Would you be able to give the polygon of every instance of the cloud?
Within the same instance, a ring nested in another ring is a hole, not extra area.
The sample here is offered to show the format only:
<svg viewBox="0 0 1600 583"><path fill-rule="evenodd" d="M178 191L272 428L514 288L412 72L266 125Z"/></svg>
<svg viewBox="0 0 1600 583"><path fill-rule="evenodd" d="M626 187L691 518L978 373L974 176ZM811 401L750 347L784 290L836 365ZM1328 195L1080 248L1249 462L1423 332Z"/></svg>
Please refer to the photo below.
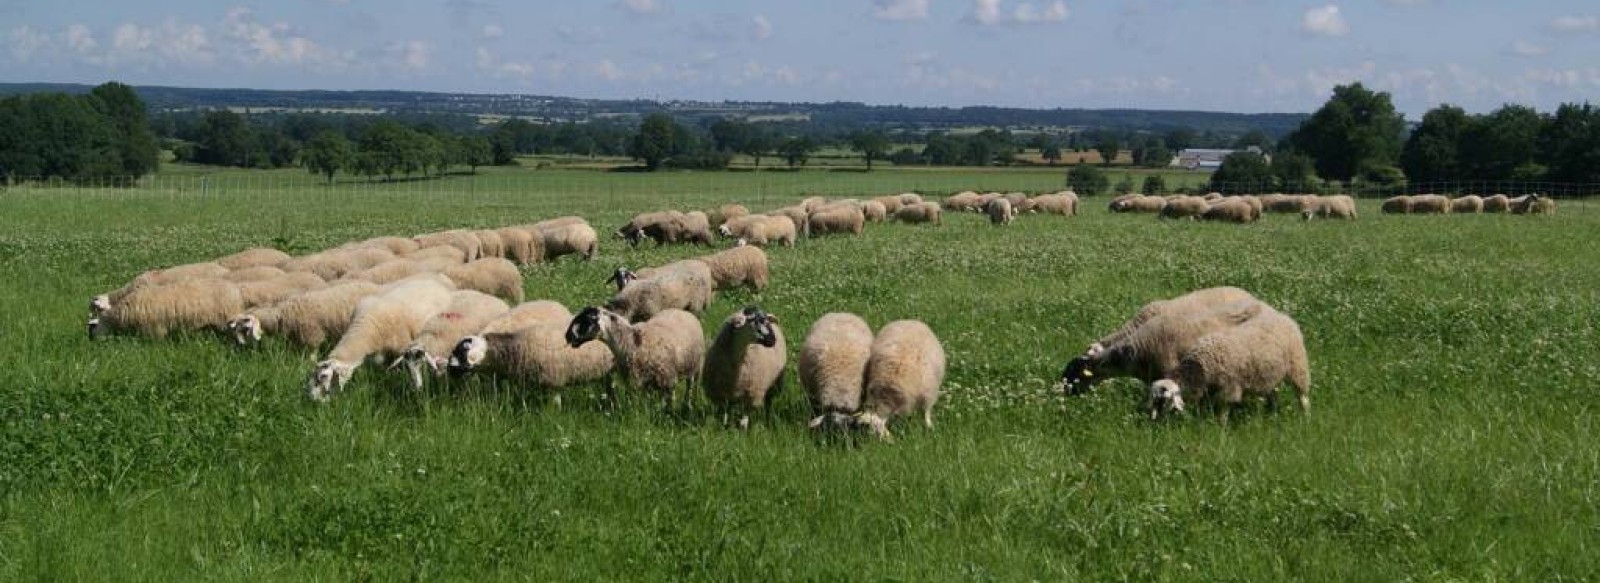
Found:
<svg viewBox="0 0 1600 583"><path fill-rule="evenodd" d="M1339 6L1331 4L1307 9L1304 14L1301 26L1302 31L1312 35L1328 37L1340 37L1349 33L1350 29L1340 12Z"/></svg>
<svg viewBox="0 0 1600 583"><path fill-rule="evenodd" d="M389 51L397 63L405 70L418 71L427 69L430 63L432 46L428 43L418 40L411 40L391 46Z"/></svg>
<svg viewBox="0 0 1600 583"><path fill-rule="evenodd" d="M602 59L592 67L592 73L601 79L610 82L615 82L623 79L625 75L621 68L616 65L611 59Z"/></svg>
<svg viewBox="0 0 1600 583"><path fill-rule="evenodd" d="M306 37L294 34L288 25L282 22L269 25L260 23L249 8L239 7L228 11L225 20L226 38L240 46L238 58L248 64L297 65L343 66L353 60L353 54L331 50Z"/></svg>
<svg viewBox="0 0 1600 583"><path fill-rule="evenodd" d="M480 32L480 37L486 39L496 39L502 37L504 33L503 29L499 25L493 24L483 26Z"/></svg>
<svg viewBox="0 0 1600 583"><path fill-rule="evenodd" d="M50 45L49 35L42 32L36 31L26 25L12 29L8 35L10 53L16 62L29 62L36 53Z"/></svg>
<svg viewBox="0 0 1600 583"><path fill-rule="evenodd" d="M659 0L619 0L617 7L631 13L644 15L651 14L656 14L662 12L663 6Z"/></svg>
<svg viewBox="0 0 1600 583"><path fill-rule="evenodd" d="M1533 83L1555 87L1561 89L1579 89L1600 87L1600 69L1589 68L1587 69L1543 69L1529 70L1524 73L1523 78Z"/></svg>
<svg viewBox="0 0 1600 583"><path fill-rule="evenodd" d="M1550 29L1557 32L1575 33L1600 31L1600 17L1589 15L1580 16L1576 15L1565 15L1553 19L1549 25Z"/></svg>
<svg viewBox="0 0 1600 583"><path fill-rule="evenodd" d="M973 8L968 20L983 26L992 26L1009 24L1022 25L1052 23L1066 20L1070 12L1064 0L1058 0L1038 6L1030 2L1021 2L1009 15L1005 14L1002 4L1003 0L974 0Z"/></svg>
<svg viewBox="0 0 1600 583"><path fill-rule="evenodd" d="M605 36L604 30L597 26L580 28L569 26L559 26L554 29L557 36L565 43L575 45L584 45L593 44L604 40Z"/></svg>
<svg viewBox="0 0 1600 583"><path fill-rule="evenodd" d="M900 21L925 20L929 15L929 0L874 0L874 7L873 16L879 20Z"/></svg>
<svg viewBox="0 0 1600 583"><path fill-rule="evenodd" d="M744 41L763 41L771 37L775 27L765 15L758 15L751 17L729 14L707 16L690 22L685 28L687 36L703 42L720 43L728 43Z"/></svg>
<svg viewBox="0 0 1600 583"><path fill-rule="evenodd" d="M213 63L216 54L207 31L198 25L183 25L171 19L158 27L146 27L133 23L123 23L114 28L110 37L110 48L102 55L85 55L87 63L114 66L122 64L136 64L166 66L173 64L202 65Z"/></svg>
<svg viewBox="0 0 1600 583"><path fill-rule="evenodd" d="M1507 49L1507 53L1514 56L1531 58L1545 55L1549 52L1549 48L1521 40L1517 40Z"/></svg>
<svg viewBox="0 0 1600 583"><path fill-rule="evenodd" d="M80 54L88 54L93 52L98 48L98 44L91 31L87 26L80 24L72 24L67 27L65 34L66 45L71 50Z"/></svg>
<svg viewBox="0 0 1600 583"><path fill-rule="evenodd" d="M773 30L772 23L763 15L756 15L752 20L752 25L751 36L756 40L765 40L771 37Z"/></svg>
<svg viewBox="0 0 1600 583"><path fill-rule="evenodd" d="M1382 0L1387 4L1401 6L1413 6L1427 3L1430 0Z"/></svg>

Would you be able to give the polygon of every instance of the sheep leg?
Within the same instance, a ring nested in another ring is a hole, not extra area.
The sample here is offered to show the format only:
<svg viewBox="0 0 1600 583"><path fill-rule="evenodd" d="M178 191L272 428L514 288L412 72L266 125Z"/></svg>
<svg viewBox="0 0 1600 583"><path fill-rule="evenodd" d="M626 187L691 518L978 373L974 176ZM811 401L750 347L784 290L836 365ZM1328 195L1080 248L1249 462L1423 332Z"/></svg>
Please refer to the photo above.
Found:
<svg viewBox="0 0 1600 583"><path fill-rule="evenodd" d="M556 410L560 410L562 407L562 399L560 394L557 393L552 395L552 404Z"/></svg>

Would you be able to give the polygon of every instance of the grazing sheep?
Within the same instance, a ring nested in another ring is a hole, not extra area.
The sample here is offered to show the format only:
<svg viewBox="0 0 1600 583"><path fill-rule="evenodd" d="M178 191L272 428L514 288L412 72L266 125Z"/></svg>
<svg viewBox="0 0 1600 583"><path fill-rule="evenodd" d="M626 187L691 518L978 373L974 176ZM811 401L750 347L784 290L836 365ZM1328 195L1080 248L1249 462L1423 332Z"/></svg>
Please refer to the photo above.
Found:
<svg viewBox="0 0 1600 583"><path fill-rule="evenodd" d="M1315 218L1356 220L1357 216L1356 203L1351 197L1344 195L1337 195L1326 197L1317 197L1306 210L1302 211L1302 220L1307 220Z"/></svg>
<svg viewBox="0 0 1600 583"><path fill-rule="evenodd" d="M898 195L902 207L905 206L920 204L924 202L924 200L919 194L912 192L909 192Z"/></svg>
<svg viewBox="0 0 1600 583"><path fill-rule="evenodd" d="M1414 214L1446 214L1450 213L1452 206L1449 198L1441 195L1430 194L1411 196L1409 213Z"/></svg>
<svg viewBox="0 0 1600 583"><path fill-rule="evenodd" d="M873 201L868 201L862 204L861 208L865 218L868 222L881 223L885 221L889 212L886 205L883 203L875 200Z"/></svg>
<svg viewBox="0 0 1600 583"><path fill-rule="evenodd" d="M415 252L420 249L416 241L404 237L382 236L342 245L337 249L353 249L374 247L384 249L399 257Z"/></svg>
<svg viewBox="0 0 1600 583"><path fill-rule="evenodd" d="M1264 207L1259 197L1251 195L1236 195L1238 196L1228 197L1228 200L1241 201L1251 207L1253 215L1258 220L1263 213Z"/></svg>
<svg viewBox="0 0 1600 583"><path fill-rule="evenodd" d="M792 247L796 241L798 231L791 219L784 216L750 215L726 223L720 228L723 235L742 239L752 245L767 246L777 243Z"/></svg>
<svg viewBox="0 0 1600 583"><path fill-rule="evenodd" d="M270 266L258 266L232 270L220 278L233 283L240 283L273 279L283 276L288 273L279 268ZM307 272L295 272L304 274L316 276Z"/></svg>
<svg viewBox="0 0 1600 583"><path fill-rule="evenodd" d="M810 209L803 206L792 206L782 208L766 213L766 216L787 218L793 225L795 233L799 236L808 236L807 228Z"/></svg>
<svg viewBox="0 0 1600 583"><path fill-rule="evenodd" d="M414 341L401 352L399 357L389 368L405 365L415 389L422 389L425 381L424 366L436 376L440 373L450 354L459 339L479 332L489 323L509 312L510 306L501 299L473 290L459 290L451 293L449 305L426 322Z"/></svg>
<svg viewBox="0 0 1600 583"><path fill-rule="evenodd" d="M1209 202L1216 202L1220 201L1226 197L1220 192L1208 192L1202 197Z"/></svg>
<svg viewBox="0 0 1600 583"><path fill-rule="evenodd" d="M636 322L650 319L662 312L673 309L684 310L697 314L702 313L714 298L714 281L709 266L700 261L690 260L675 263L655 269L645 277L627 284L607 302L606 308Z"/></svg>
<svg viewBox="0 0 1600 583"><path fill-rule="evenodd" d="M557 389L591 381L605 380L608 394L611 390L611 381L615 360L612 351L603 343L591 343L576 347L569 345L565 335L570 314L557 320L533 322L510 330L485 332L462 338L452 351L446 367L454 374L481 373L527 382L541 389ZM555 395L555 403L560 406L560 395Z"/></svg>
<svg viewBox="0 0 1600 583"><path fill-rule="evenodd" d="M721 290L744 286L750 287L752 291L759 292L766 288L770 279L770 270L767 255L761 248L752 246L741 246L698 258L702 262L709 268L716 289Z"/></svg>
<svg viewBox="0 0 1600 583"><path fill-rule="evenodd" d="M847 234L860 235L864 229L865 219L864 213L858 208L846 205L833 207L827 207L819 210L808 217L808 233L813 237L830 234Z"/></svg>
<svg viewBox="0 0 1600 583"><path fill-rule="evenodd" d="M983 195L970 191L964 191L948 197L943 201L942 208L953 212L976 212L980 209Z"/></svg>
<svg viewBox="0 0 1600 583"><path fill-rule="evenodd" d="M636 245L642 237L648 237L656 241L657 245L682 242L709 245L712 238L709 219L705 213L698 211L683 214L674 210L660 213L652 213L638 217L634 220L641 222L635 227L631 223L620 231L631 245Z"/></svg>
<svg viewBox="0 0 1600 583"><path fill-rule="evenodd" d="M542 238L536 236L529 230L516 227L507 227L496 230L503 244L506 258L510 259L519 265L525 266L537 263L543 259L544 252Z"/></svg>
<svg viewBox="0 0 1600 583"><path fill-rule="evenodd" d="M897 221L910 224L931 223L937 226L942 224L942 207L936 202L925 202L917 204L903 206L894 216Z"/></svg>
<svg viewBox="0 0 1600 583"><path fill-rule="evenodd" d="M564 255L573 254L581 254L584 260L592 260L598 251L599 238L593 228L579 218L575 221L566 218L546 221L550 226L540 227L546 223L538 223L534 226L540 234L545 260L554 260Z"/></svg>
<svg viewBox="0 0 1600 583"><path fill-rule="evenodd" d="M1483 212L1488 213L1505 213L1510 212L1510 198L1504 194L1496 194L1483 199Z"/></svg>
<svg viewBox="0 0 1600 583"><path fill-rule="evenodd" d="M840 427L846 426L850 416L859 409L867 362L871 354L873 335L870 326L857 315L845 313L829 313L818 319L807 334L798 357L797 373L816 416L807 425L814 430L826 424Z"/></svg>
<svg viewBox="0 0 1600 583"><path fill-rule="evenodd" d="M891 195L874 198L871 202L875 202L879 204L884 208L886 215L891 215L899 210L903 205L900 195Z"/></svg>
<svg viewBox="0 0 1600 583"><path fill-rule="evenodd" d="M556 322L564 327L573 315L561 303L549 300L536 300L517 305L508 312L485 325L479 334L511 332L542 322Z"/></svg>
<svg viewBox="0 0 1600 583"><path fill-rule="evenodd" d="M1269 213L1301 213L1306 210L1299 196L1277 193L1271 193L1260 197L1263 207L1263 211Z"/></svg>
<svg viewBox="0 0 1600 583"><path fill-rule="evenodd" d="M129 333L157 339L165 338L170 332L182 330L196 331L209 329L219 331L225 329L229 316L240 312L246 307L237 285L218 279L181 279L171 283L142 285L119 297L117 301L106 306L87 322L90 339L114 333Z"/></svg>
<svg viewBox="0 0 1600 583"><path fill-rule="evenodd" d="M1451 200L1451 214L1478 214L1484 212L1484 198L1474 195L1467 195Z"/></svg>
<svg viewBox="0 0 1600 583"><path fill-rule="evenodd" d="M724 204L708 214L712 227L721 225L729 220L750 214L749 209L741 204Z"/></svg>
<svg viewBox="0 0 1600 583"><path fill-rule="evenodd" d="M984 207L983 212L988 216L993 226L1003 226L1011 224L1014 219L1014 215L1013 206L1009 199L1002 197L997 197L988 201Z"/></svg>
<svg viewBox="0 0 1600 583"><path fill-rule="evenodd" d="M238 270L255 267L279 267L293 258L289 255L276 249L268 248L252 248L220 258L215 261L219 266L229 270Z"/></svg>
<svg viewBox="0 0 1600 583"><path fill-rule="evenodd" d="M576 348L598 339L608 347L625 382L638 389L660 393L663 398L663 410L670 410L678 383L685 382L691 388L699 381L706 352L704 334L697 316L680 310L665 310L646 322L630 324L624 316L597 307L586 307L573 318L565 330L564 338L568 346Z"/></svg>
<svg viewBox="0 0 1600 583"><path fill-rule="evenodd" d="M459 264L467 261L465 252L453 246L439 246L435 247L421 248L398 258L415 261L446 260L451 263Z"/></svg>
<svg viewBox="0 0 1600 583"><path fill-rule="evenodd" d="M867 428L880 438L892 440L887 424L895 417L921 410L925 427L933 428L933 412L945 374L946 356L940 340L927 325L918 320L900 320L885 325L873 340L866 368L861 405L855 419L856 424Z"/></svg>
<svg viewBox="0 0 1600 583"><path fill-rule="evenodd" d="M243 282L236 284L245 308L270 306L290 297L326 287L327 283L312 273L297 272L286 273L276 278Z"/></svg>
<svg viewBox="0 0 1600 583"><path fill-rule="evenodd" d="M484 229L469 232L478 239L480 246L480 258L489 257L505 258L507 254L505 243L497 230Z"/></svg>
<svg viewBox="0 0 1600 583"><path fill-rule="evenodd" d="M1004 195L1003 198L1015 209L1024 203L1029 198L1027 194L1020 192L1012 192Z"/></svg>
<svg viewBox="0 0 1600 583"><path fill-rule="evenodd" d="M1152 301L1144 305L1132 318L1110 334L1096 341L1086 350L1086 354L1092 356L1098 355L1111 345L1121 342L1150 320L1158 316L1179 317L1189 317L1212 310L1219 306L1239 302L1254 302L1259 300L1250 293L1240 288L1227 286L1201 289L1169 299Z"/></svg>
<svg viewBox="0 0 1600 583"><path fill-rule="evenodd" d="M710 401L725 412L737 411L737 427L747 430L751 411L765 407L771 398L779 392L786 362L786 348L783 334L776 317L755 306L750 306L731 315L724 321L705 354L703 386Z"/></svg>
<svg viewBox="0 0 1600 583"><path fill-rule="evenodd" d="M132 288L150 285L162 285L197 279L220 279L226 277L230 270L214 262L201 262L147 271L135 276L127 288Z"/></svg>
<svg viewBox="0 0 1600 583"><path fill-rule="evenodd" d="M447 277L460 289L470 289L497 296L515 303L521 303L524 298L523 279L520 271L514 263L502 258L484 258L469 263L452 265L440 272Z"/></svg>
<svg viewBox="0 0 1600 583"><path fill-rule="evenodd" d="M381 284L388 284L421 274L432 273L440 273L449 268L465 265L452 257L430 257L423 259L408 257L395 259L373 267L346 275L338 281L349 281L358 280ZM452 247L439 247L431 249L451 249L460 252Z"/></svg>
<svg viewBox="0 0 1600 583"><path fill-rule="evenodd" d="M378 294L361 299L354 311L348 329L326 358L316 365L307 380L307 392L312 400L325 402L348 383L356 369L369 357L376 356L386 361L398 357L418 336L428 321L451 304L453 290L435 280L419 278L399 283Z"/></svg>
<svg viewBox="0 0 1600 583"><path fill-rule="evenodd" d="M829 203L825 197L817 196L811 196L801 200L796 206L802 208L808 213L813 211Z"/></svg>
<svg viewBox="0 0 1600 583"><path fill-rule="evenodd" d="M1016 212L1040 213L1067 216L1076 216L1078 200L1075 194L1069 193L1058 193L1038 196L1026 200Z"/></svg>
<svg viewBox="0 0 1600 583"><path fill-rule="evenodd" d="M1186 219L1197 220L1208 210L1210 205L1204 198L1193 196L1177 196L1179 197L1168 198L1166 203L1158 214L1159 219Z"/></svg>
<svg viewBox="0 0 1600 583"><path fill-rule="evenodd" d="M233 317L226 326L238 345L258 344L267 334L282 335L291 342L310 347L319 347L328 340L340 337L348 327L357 304L363 299L383 291L384 286L362 281L338 283L289 298L273 306L256 308Z"/></svg>
<svg viewBox="0 0 1600 583"><path fill-rule="evenodd" d="M337 280L348 274L369 268L395 258L387 249L368 247L354 249L332 250L293 259L282 266L285 272L303 271L313 273L327 281Z"/></svg>
<svg viewBox="0 0 1600 583"><path fill-rule="evenodd" d="M1197 302L1191 305L1179 304L1170 309L1159 310L1141 323L1107 337L1108 342L1098 342L1082 355L1071 360L1063 370L1061 381L1063 389L1070 395L1082 394L1100 381L1111 378L1132 377L1146 384L1171 375L1183 354L1203 336L1217 330L1233 327L1259 314L1265 305L1251 297L1245 300L1216 304Z"/></svg>
<svg viewBox="0 0 1600 583"><path fill-rule="evenodd" d="M644 238L646 228L655 227L655 239L659 245L669 236L676 240L676 229L669 224L677 216L682 216L678 211L661 211L636 214L614 232L613 238L621 238L628 242L630 246L636 246Z"/></svg>
<svg viewBox="0 0 1600 583"><path fill-rule="evenodd" d="M1536 194L1531 194L1511 200L1510 209L1513 214L1554 214L1556 210L1556 204L1554 199Z"/></svg>
<svg viewBox="0 0 1600 583"><path fill-rule="evenodd" d="M1412 197L1402 195L1385 199L1381 204L1380 211L1385 214L1408 214L1412 212Z"/></svg>
<svg viewBox="0 0 1600 583"><path fill-rule="evenodd" d="M471 261L482 257L482 243L471 231L456 229L420 235L413 238L420 248L447 246L455 247L463 252L465 261Z"/></svg>
<svg viewBox="0 0 1600 583"><path fill-rule="evenodd" d="M1168 202L1164 198L1153 196L1132 196L1128 198L1120 198L1111 202L1110 211L1118 213L1160 213Z"/></svg>
<svg viewBox="0 0 1600 583"><path fill-rule="evenodd" d="M1310 367L1301 331L1293 319L1270 308L1264 308L1259 315L1235 327L1215 331L1201 338L1183 356L1172 377L1151 382L1149 399L1146 405L1153 419L1163 412L1183 410L1185 400L1209 400L1217 407L1218 421L1225 425L1231 408L1247 395L1264 397L1271 408L1276 409L1277 388L1286 381L1295 389L1302 413L1309 413Z"/></svg>
<svg viewBox="0 0 1600 583"><path fill-rule="evenodd" d="M1201 215L1202 220L1213 221L1221 221L1237 223L1250 223L1256 221L1260 215L1259 211L1247 202L1236 199L1224 199L1214 203Z"/></svg>

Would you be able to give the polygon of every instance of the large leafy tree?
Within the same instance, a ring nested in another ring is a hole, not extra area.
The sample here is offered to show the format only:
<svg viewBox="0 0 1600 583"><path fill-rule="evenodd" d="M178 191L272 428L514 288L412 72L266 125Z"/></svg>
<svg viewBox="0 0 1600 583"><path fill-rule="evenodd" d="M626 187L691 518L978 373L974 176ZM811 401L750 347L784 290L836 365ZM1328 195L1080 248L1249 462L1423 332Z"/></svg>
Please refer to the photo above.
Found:
<svg viewBox="0 0 1600 583"><path fill-rule="evenodd" d="M1413 181L1426 182L1462 179L1466 177L1461 150L1463 136L1468 134L1473 123L1472 117L1459 107L1451 105L1441 105L1427 112L1404 145L1400 158L1400 165L1405 174Z"/></svg>
<svg viewBox="0 0 1600 583"><path fill-rule="evenodd" d="M1586 103L1581 105L1570 103L1560 105L1545 125L1539 137L1540 161L1548 167L1547 178L1558 181L1582 183L1600 183L1600 109Z"/></svg>
<svg viewBox="0 0 1600 583"><path fill-rule="evenodd" d="M817 145L811 138L804 136L787 138L780 147L779 152L791 168L805 166L811 153L817 149Z"/></svg>
<svg viewBox="0 0 1600 583"><path fill-rule="evenodd" d="M354 151L349 141L342 134L329 130L325 130L313 137L301 154L302 165L311 173L323 175L331 185L337 171L349 169L353 166Z"/></svg>
<svg viewBox="0 0 1600 583"><path fill-rule="evenodd" d="M1544 170L1536 166L1537 144L1544 118L1530 107L1518 105L1506 105L1482 117L1463 131L1460 147L1462 164L1469 178L1491 180L1543 178Z"/></svg>
<svg viewBox="0 0 1600 583"><path fill-rule="evenodd" d="M1113 164L1120 150L1120 142L1114 137L1109 136L1102 139L1098 144L1096 148L1102 159L1102 164L1107 165Z"/></svg>
<svg viewBox="0 0 1600 583"><path fill-rule="evenodd" d="M1103 171L1096 167L1086 164L1078 164L1068 171L1067 178L1067 186L1077 193L1086 196L1093 196L1105 193L1110 187L1110 180Z"/></svg>
<svg viewBox="0 0 1600 583"><path fill-rule="evenodd" d="M151 127L145 105L131 87L122 83L108 82L92 89L89 96L95 109L110 122L121 172L132 179L156 171L160 150Z"/></svg>
<svg viewBox="0 0 1600 583"><path fill-rule="evenodd" d="M249 166L254 144L250 127L241 115L229 110L213 110L207 112L203 118L200 132L198 161L211 164L231 166Z"/></svg>
<svg viewBox="0 0 1600 583"><path fill-rule="evenodd" d="M874 160L883 158L886 154L890 144L888 139L881 131L873 130L865 130L854 133L850 137L851 148L861 153L870 172Z"/></svg>
<svg viewBox="0 0 1600 583"><path fill-rule="evenodd" d="M1370 91L1359 83L1334 87L1333 97L1287 138L1294 149L1311 157L1320 176L1337 180L1348 180L1366 168L1394 165L1400 153L1404 121L1402 116L1396 112L1389 93Z"/></svg>
<svg viewBox="0 0 1600 583"><path fill-rule="evenodd" d="M1272 187L1274 179L1270 166L1262 156L1254 152L1234 152L1225 158L1222 164L1213 174L1208 188L1213 191L1229 194L1242 194L1264 192Z"/></svg>
<svg viewBox="0 0 1600 583"><path fill-rule="evenodd" d="M661 113L648 115L642 122L638 131L634 136L628 148L628 156L645 163L646 168L651 171L659 169L664 161L675 151L677 137L680 132L675 121L668 115Z"/></svg>

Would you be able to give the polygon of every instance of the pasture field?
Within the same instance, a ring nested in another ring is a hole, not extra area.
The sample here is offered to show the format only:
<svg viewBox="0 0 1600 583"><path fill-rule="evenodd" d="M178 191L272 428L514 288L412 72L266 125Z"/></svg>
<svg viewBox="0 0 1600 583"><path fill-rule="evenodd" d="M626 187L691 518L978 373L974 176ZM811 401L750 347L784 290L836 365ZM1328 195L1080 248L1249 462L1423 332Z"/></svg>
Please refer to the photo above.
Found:
<svg viewBox="0 0 1600 583"><path fill-rule="evenodd" d="M861 238L824 238L770 251L775 284L762 294L722 292L704 319L708 335L732 310L756 302L780 317L795 351L811 322L827 311L855 311L877 327L897 318L923 318L942 338L951 363L934 430L902 422L895 444L806 433L807 408L793 375L773 410L744 433L724 429L699 396L694 411L668 417L647 397L602 408L596 387L571 388L559 410L541 395L479 379L434 386L420 395L370 366L331 404L309 403L303 380L317 356L280 342L242 351L204 334L160 342L121 337L91 344L84 331L87 298L148 268L211 258L246 247L275 244L301 253L365 236L511 224L576 213L609 232L634 212L742 201L759 210L790 203L804 192L864 196L914 189L1059 189L1060 172L634 173L496 171L435 181L321 186L302 173L214 173L178 168L138 190L14 189L0 192L0 483L0 580L771 580L1576 581L1600 578L1600 421L1593 392L1600 383L1600 273L1592 247L1600 211L1566 200L1558 216L1380 216L1370 200L1358 222L1307 222L1275 214L1252 226L1182 223L1105 212L1105 198L1087 199L1078 218L1026 216L1001 229L974 215L947 215L943 227L871 226ZM1122 380L1069 400L1051 389L1062 363L1151 300L1213 285L1241 285L1300 321L1313 364L1313 413L1240 411L1226 429L1203 417L1151 422L1137 410L1144 388ZM582 307L609 296L602 282L613 267L651 265L706 252L692 247L626 249L607 238L597 261L542 264L526 271L527 295Z"/></svg>

